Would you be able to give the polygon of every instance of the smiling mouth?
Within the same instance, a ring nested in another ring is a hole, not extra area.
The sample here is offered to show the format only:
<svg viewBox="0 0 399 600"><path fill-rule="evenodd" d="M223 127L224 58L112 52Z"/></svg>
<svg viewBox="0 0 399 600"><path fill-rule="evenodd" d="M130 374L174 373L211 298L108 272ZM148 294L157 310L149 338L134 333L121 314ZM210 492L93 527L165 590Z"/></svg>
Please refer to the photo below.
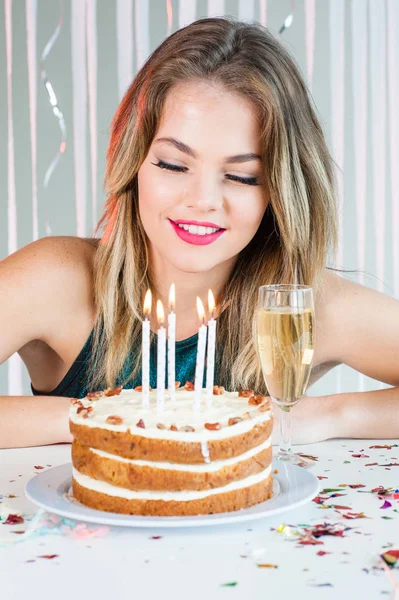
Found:
<svg viewBox="0 0 399 600"><path fill-rule="evenodd" d="M215 233L222 230L222 228L217 228L200 225L188 224L179 223L175 223L178 227L192 234L197 235L207 235Z"/></svg>
<svg viewBox="0 0 399 600"><path fill-rule="evenodd" d="M179 238L188 243L196 245L205 245L211 243L220 237L227 229L217 227L212 223L199 224L197 223L180 221L176 222L170 219L169 220Z"/></svg>

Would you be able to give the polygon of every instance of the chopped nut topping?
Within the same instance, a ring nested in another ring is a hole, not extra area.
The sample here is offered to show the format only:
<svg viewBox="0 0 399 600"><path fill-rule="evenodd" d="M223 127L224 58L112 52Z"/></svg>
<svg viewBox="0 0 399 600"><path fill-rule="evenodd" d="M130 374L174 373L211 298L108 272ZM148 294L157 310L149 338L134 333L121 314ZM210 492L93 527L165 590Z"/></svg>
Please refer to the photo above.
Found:
<svg viewBox="0 0 399 600"><path fill-rule="evenodd" d="M92 411L92 407L88 407L86 408L82 407L83 409L80 414L81 417L85 419L87 419ZM78 412L80 409L79 407Z"/></svg>
<svg viewBox="0 0 399 600"><path fill-rule="evenodd" d="M178 429L176 425L172 424L169 429L169 430L174 431L178 431Z"/></svg>
<svg viewBox="0 0 399 600"><path fill-rule="evenodd" d="M236 417L234 418L229 418L228 423L229 426L231 426L237 423L242 421L243 419L240 417Z"/></svg>
<svg viewBox="0 0 399 600"><path fill-rule="evenodd" d="M70 400L70 404L73 406L83 406L82 402L79 399L75 398L71 398Z"/></svg>
<svg viewBox="0 0 399 600"><path fill-rule="evenodd" d="M144 421L141 418L136 424L136 426L144 429L145 427Z"/></svg>
<svg viewBox="0 0 399 600"><path fill-rule="evenodd" d="M244 413L241 417L244 420L250 419L251 417L249 412Z"/></svg>
<svg viewBox="0 0 399 600"><path fill-rule="evenodd" d="M193 432L196 430L191 426L183 426L181 429L181 431L188 432Z"/></svg>
<svg viewBox="0 0 399 600"><path fill-rule="evenodd" d="M181 383L178 381L176 381L175 384L175 389L178 389L180 387Z"/></svg>
<svg viewBox="0 0 399 600"><path fill-rule="evenodd" d="M266 398L264 396L258 395L254 395L249 398L248 403L250 405L255 405L257 406L261 404L265 401Z"/></svg>
<svg viewBox="0 0 399 600"><path fill-rule="evenodd" d="M252 397L250 396L254 395L254 391L252 390L242 390L238 392L238 397Z"/></svg>
<svg viewBox="0 0 399 600"><path fill-rule="evenodd" d="M114 425L119 425L123 423L123 419L119 416L115 415L111 415L106 419L106 423Z"/></svg>
<svg viewBox="0 0 399 600"><path fill-rule="evenodd" d="M225 389L223 386L215 386L217 385L213 386L213 395L222 395L224 393Z"/></svg>
<svg viewBox="0 0 399 600"><path fill-rule="evenodd" d="M107 397L118 395L120 394L123 388L123 386L122 385L111 389L112 388L108 388L104 391L104 395Z"/></svg>
<svg viewBox="0 0 399 600"><path fill-rule="evenodd" d="M82 405L80 406L79 406L77 410L77 414L79 414L83 412L83 411L87 411L89 413L93 411L93 407L91 406L85 407ZM82 414L81 416L83 416Z"/></svg>
<svg viewBox="0 0 399 600"><path fill-rule="evenodd" d="M166 426L164 424L160 423L159 423L155 426L157 426L157 428L162 430L166 429Z"/></svg>
<svg viewBox="0 0 399 600"><path fill-rule="evenodd" d="M184 386L185 389L189 391L193 391L194 389L194 384L192 382L188 381L187 380Z"/></svg>
<svg viewBox="0 0 399 600"><path fill-rule="evenodd" d="M88 400L95 400L105 395L103 391L95 391L93 392L88 392L86 396Z"/></svg>
<svg viewBox="0 0 399 600"><path fill-rule="evenodd" d="M138 385L140 386L136 386L134 389L135 391L142 392L143 387L141 386L143 385ZM152 389L150 385L149 387L149 391L152 391Z"/></svg>
<svg viewBox="0 0 399 600"><path fill-rule="evenodd" d="M217 430L221 429L221 425L220 422L215 422L217 423L205 423L204 426L206 429L211 430Z"/></svg>
<svg viewBox="0 0 399 600"><path fill-rule="evenodd" d="M268 400L259 406L259 411L262 412L268 412L266 411L270 410L270 401Z"/></svg>

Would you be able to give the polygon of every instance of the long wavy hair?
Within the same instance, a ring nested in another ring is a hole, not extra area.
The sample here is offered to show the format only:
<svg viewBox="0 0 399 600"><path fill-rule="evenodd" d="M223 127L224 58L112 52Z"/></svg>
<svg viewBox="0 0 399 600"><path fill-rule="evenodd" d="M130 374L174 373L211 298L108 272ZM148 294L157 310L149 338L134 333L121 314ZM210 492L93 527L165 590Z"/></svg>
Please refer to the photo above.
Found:
<svg viewBox="0 0 399 600"><path fill-rule="evenodd" d="M112 123L105 178L107 197L103 214L94 233L102 231L94 259L94 292L96 312L89 385L93 390L102 385L113 386L131 348L140 343L143 298L147 289L157 287L151 279L147 238L139 216L137 175L157 131L166 97L175 84L185 81L206 81L242 95L251 101L259 121L264 175L270 201L256 235L238 256L219 303L227 301L228 306L218 318L219 382L232 390L251 388L266 393L254 340L254 324L259 286L271 283L304 283L318 289L330 252L335 256L337 241L337 210L332 160L310 96L296 63L278 39L260 24L250 24L224 17L200 19L172 34L153 52L136 76L120 103ZM124 384L141 371L139 360Z"/></svg>

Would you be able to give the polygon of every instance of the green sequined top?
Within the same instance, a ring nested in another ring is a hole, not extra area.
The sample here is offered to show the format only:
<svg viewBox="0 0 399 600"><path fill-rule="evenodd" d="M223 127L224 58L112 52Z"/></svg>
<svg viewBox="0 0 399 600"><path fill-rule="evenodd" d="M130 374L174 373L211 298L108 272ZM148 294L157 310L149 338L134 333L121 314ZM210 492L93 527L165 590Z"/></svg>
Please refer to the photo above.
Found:
<svg viewBox="0 0 399 600"><path fill-rule="evenodd" d="M50 392L42 392L31 387L33 395L61 396L79 398L85 397L88 391L95 391L87 389L87 369L92 349L93 330L81 351L65 376L55 389ZM176 342L176 380L184 385L186 381L194 382L197 350L198 333L189 338ZM140 354L141 350L141 348L134 348L127 357L123 368L116 379L116 385L121 385L132 371L132 365ZM155 335L150 350L150 386L155 389L157 385L157 339ZM141 385L141 371L139 370L138 375L127 383L124 387L128 389ZM217 360L215 360L215 384L226 385L218 380L218 369ZM205 386L206 376L206 368L205 366L203 385Z"/></svg>

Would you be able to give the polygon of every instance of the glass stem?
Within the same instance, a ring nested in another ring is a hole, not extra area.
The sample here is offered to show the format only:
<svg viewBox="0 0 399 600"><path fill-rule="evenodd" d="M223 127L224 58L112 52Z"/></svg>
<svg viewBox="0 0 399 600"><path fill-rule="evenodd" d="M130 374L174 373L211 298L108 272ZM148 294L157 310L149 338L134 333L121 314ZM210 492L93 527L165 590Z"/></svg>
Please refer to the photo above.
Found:
<svg viewBox="0 0 399 600"><path fill-rule="evenodd" d="M286 407L281 407L280 422L280 445L279 449L280 451L280 455L288 455L289 458L292 454L290 424L291 426L291 414L290 407L284 406Z"/></svg>

